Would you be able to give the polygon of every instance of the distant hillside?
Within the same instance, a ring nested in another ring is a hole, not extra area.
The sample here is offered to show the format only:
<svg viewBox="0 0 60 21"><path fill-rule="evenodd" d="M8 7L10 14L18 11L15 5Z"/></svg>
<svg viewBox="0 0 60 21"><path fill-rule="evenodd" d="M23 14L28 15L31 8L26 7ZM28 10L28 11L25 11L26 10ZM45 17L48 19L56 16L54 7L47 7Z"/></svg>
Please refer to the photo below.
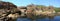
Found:
<svg viewBox="0 0 60 21"><path fill-rule="evenodd" d="M60 12L60 8L55 8L55 10L56 12Z"/></svg>
<svg viewBox="0 0 60 21"><path fill-rule="evenodd" d="M54 8L56 12L60 12L60 6L59 8L55 7ZM46 7L48 6L41 5L37 5L37 7L42 8L42 7Z"/></svg>

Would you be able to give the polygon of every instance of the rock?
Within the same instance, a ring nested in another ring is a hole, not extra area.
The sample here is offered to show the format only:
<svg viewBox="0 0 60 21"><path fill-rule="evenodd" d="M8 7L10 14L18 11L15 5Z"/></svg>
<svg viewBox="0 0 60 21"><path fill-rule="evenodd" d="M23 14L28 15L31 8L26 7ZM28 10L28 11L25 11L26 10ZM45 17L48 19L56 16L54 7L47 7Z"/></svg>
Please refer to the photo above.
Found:
<svg viewBox="0 0 60 21"><path fill-rule="evenodd" d="M7 17L14 19L18 18L19 17L20 17L17 13L15 14L9 14Z"/></svg>
<svg viewBox="0 0 60 21"><path fill-rule="evenodd" d="M57 14L60 14L60 12L57 12Z"/></svg>

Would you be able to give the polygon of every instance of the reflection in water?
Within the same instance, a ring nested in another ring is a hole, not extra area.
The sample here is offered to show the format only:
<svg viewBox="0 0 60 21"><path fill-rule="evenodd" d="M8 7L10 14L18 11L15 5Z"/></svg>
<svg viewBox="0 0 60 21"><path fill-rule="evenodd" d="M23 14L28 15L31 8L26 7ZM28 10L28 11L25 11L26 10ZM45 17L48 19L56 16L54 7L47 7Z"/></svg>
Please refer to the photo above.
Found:
<svg viewBox="0 0 60 21"><path fill-rule="evenodd" d="M48 19L49 17L49 21L53 21L54 20L54 16L49 16Z"/></svg>
<svg viewBox="0 0 60 21"><path fill-rule="evenodd" d="M27 18L18 18L17 21L31 21L31 19Z"/></svg>
<svg viewBox="0 0 60 21"><path fill-rule="evenodd" d="M60 16L51 16L41 19L36 19L36 21L60 21L59 18L60 20Z"/></svg>
<svg viewBox="0 0 60 21"><path fill-rule="evenodd" d="M35 21L60 21L60 16L42 16L38 18L37 19L37 16L35 20L33 20L29 18L18 18L17 21L32 21L30 20Z"/></svg>

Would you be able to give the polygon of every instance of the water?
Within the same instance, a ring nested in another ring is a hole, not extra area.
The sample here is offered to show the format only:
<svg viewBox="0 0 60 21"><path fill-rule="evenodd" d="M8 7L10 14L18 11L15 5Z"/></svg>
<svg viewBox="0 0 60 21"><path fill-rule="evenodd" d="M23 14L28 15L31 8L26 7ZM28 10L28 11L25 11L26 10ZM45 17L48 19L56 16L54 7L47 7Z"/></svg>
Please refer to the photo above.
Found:
<svg viewBox="0 0 60 21"><path fill-rule="evenodd" d="M38 18L34 20L36 21L60 21L60 16L55 16L53 17L48 17ZM18 18L17 21L31 21L31 19L27 18Z"/></svg>
<svg viewBox="0 0 60 21"><path fill-rule="evenodd" d="M56 17L49 18L37 19L35 20L38 21L60 21L60 16L54 16Z"/></svg>
<svg viewBox="0 0 60 21"><path fill-rule="evenodd" d="M27 18L18 18L17 21L31 21L31 19Z"/></svg>

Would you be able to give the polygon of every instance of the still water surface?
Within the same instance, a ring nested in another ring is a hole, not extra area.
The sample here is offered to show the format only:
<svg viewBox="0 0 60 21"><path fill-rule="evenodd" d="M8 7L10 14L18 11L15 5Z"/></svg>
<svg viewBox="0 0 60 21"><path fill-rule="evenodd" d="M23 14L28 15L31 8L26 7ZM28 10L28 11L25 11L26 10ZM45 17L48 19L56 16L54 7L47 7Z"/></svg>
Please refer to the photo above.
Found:
<svg viewBox="0 0 60 21"><path fill-rule="evenodd" d="M51 18L46 17L42 18L38 18L34 20L36 21L60 21L60 16L55 16ZM18 18L17 21L31 21L31 19L27 18Z"/></svg>

